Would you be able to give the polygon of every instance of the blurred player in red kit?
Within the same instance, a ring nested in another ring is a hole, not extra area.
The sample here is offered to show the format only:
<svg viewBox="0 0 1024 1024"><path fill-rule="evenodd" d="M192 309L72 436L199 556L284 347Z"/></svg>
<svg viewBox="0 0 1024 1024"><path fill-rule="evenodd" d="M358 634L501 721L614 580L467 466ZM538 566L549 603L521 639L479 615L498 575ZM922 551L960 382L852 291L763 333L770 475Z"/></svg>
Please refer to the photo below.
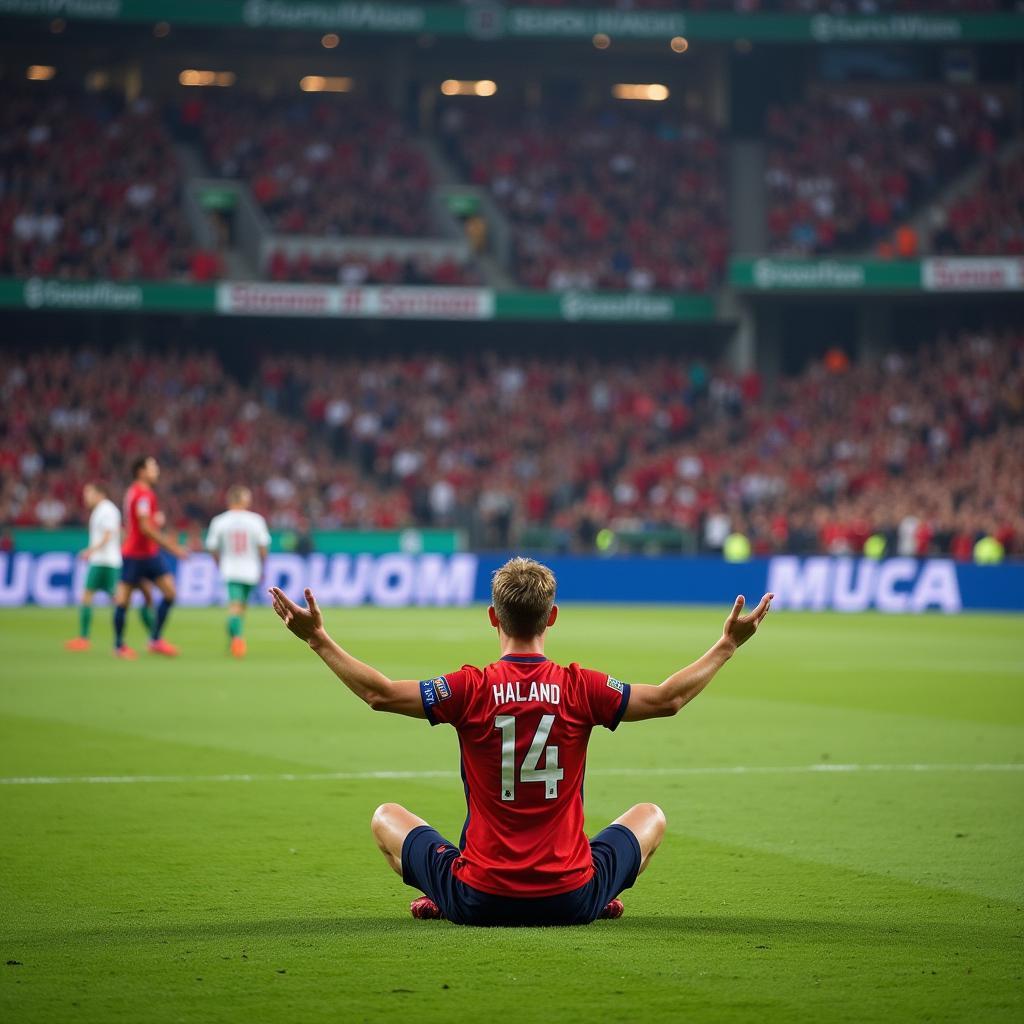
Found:
<svg viewBox="0 0 1024 1024"><path fill-rule="evenodd" d="M305 590L306 608L293 603L279 588L271 588L274 608L292 633L306 641L336 675L371 708L453 725L459 734L468 814L459 844L450 842L415 814L397 804L384 804L375 812L370 826L384 857L405 882L425 894L410 905L415 917L444 917L455 923L475 925L571 925L622 915L621 892L632 886L662 841L666 823L662 809L651 803L636 804L589 841L584 832L583 786L588 740L595 725L615 730L620 723L674 715L704 688L766 616L772 595L767 593L751 614L742 616L743 598L738 596L718 641L701 658L656 685L629 685L601 672L553 663L544 654L545 632L556 621L555 578L549 568L527 558L513 558L495 573L488 616L500 642L501 658L482 670L471 665L432 679L394 681L348 654L328 636L312 591Z"/></svg>
<svg viewBox="0 0 1024 1024"><path fill-rule="evenodd" d="M122 551L123 561L120 580L114 598L114 654L122 659L134 659L137 653L123 643L127 607L134 589L142 587L144 581L150 580L162 594L162 600L157 607L148 645L150 652L173 657L178 653L177 648L162 639L162 632L176 596L174 577L162 553L162 549L180 558L187 556L187 551L161 529L163 520L153 487L159 478L159 465L153 456L137 458L132 465L132 482L123 499L123 517L127 529Z"/></svg>

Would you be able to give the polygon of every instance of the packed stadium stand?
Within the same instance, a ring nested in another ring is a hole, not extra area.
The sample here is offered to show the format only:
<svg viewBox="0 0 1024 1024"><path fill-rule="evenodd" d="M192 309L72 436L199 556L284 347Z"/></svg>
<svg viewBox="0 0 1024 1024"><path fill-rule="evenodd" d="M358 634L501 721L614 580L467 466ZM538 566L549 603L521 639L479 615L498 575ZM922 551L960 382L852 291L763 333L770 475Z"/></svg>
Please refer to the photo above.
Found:
<svg viewBox="0 0 1024 1024"><path fill-rule="evenodd" d="M480 279L471 266L446 255L403 258L387 254L383 257L357 253L341 256L319 253L314 255L304 251L293 257L279 249L272 252L266 269L268 278L272 281L355 285L370 284L435 285L456 286L480 284Z"/></svg>
<svg viewBox="0 0 1024 1024"><path fill-rule="evenodd" d="M386 104L361 98L331 95L330 102L302 95L296 98L265 100L233 95L227 98L190 100L181 113L183 124L196 130L214 174L246 181L277 232L302 235L423 237L438 234L430 218L429 196L432 179L426 157L411 140L409 130Z"/></svg>
<svg viewBox="0 0 1024 1024"><path fill-rule="evenodd" d="M970 333L855 366L835 352L782 382L771 401L761 394L762 380L678 357L505 359L492 355L414 355L387 357L265 356L244 386L211 355L104 355L92 350L6 354L0 360L3 392L0 523L56 525L83 517L76 497L83 481L97 476L122 487L131 454L154 447L165 468L160 491L173 526L196 530L220 509L226 486L240 478L254 486L259 508L275 528L447 526L465 528L477 546L503 548L540 527L563 548L592 549L597 531L676 530L693 549L716 551L733 530L746 534L759 554L777 551L858 553L870 534L885 533L892 551L915 556L941 552L968 559L976 536L991 532L1013 553L1024 553L1024 479L1017 470L1024 445L1024 333Z"/></svg>
<svg viewBox="0 0 1024 1024"><path fill-rule="evenodd" d="M991 162L975 187L946 206L933 211L930 221L930 250L942 255L1024 255L1024 154L1020 154L1004 163Z"/></svg>
<svg viewBox="0 0 1024 1024"><path fill-rule="evenodd" d="M1011 131L1008 106L996 90L943 88L928 90L874 89L822 91L801 102L773 107L765 118L769 242L775 252L803 255L820 254L866 247L878 242L972 162L990 158Z"/></svg>
<svg viewBox="0 0 1024 1024"><path fill-rule="evenodd" d="M0 276L58 276L73 279L206 279L218 275L218 257L195 246L181 207L181 176L168 134L154 105L143 98L127 104L96 95L84 97L48 90L44 93L9 95L0 106Z"/></svg>
<svg viewBox="0 0 1024 1024"><path fill-rule="evenodd" d="M0 276L208 281L224 274L224 255L196 244L183 208L183 172L171 139L198 144L211 175L245 182L277 235L310 238L311 246L270 249L250 272L275 281L362 284L474 285L483 281L472 256L451 249L419 253L316 247L315 239L429 239L443 235L432 214L433 173L411 127L381 101L346 95L266 100L240 94L189 97L167 110L143 98L128 104L106 97L48 89L14 95L0 113ZM549 103L541 111L499 99L483 103L454 98L443 101L437 117L437 137L462 180L491 194L511 228L508 275L522 286L540 289L707 292L722 284L730 251L728 137L700 116L660 104L590 108ZM1014 101L1000 88L875 86L812 88L805 100L770 108L764 129L768 240L772 252L797 255L877 250L883 255L1017 254L1023 245L1020 161L994 162L1014 123ZM992 165L975 189L941 203L943 188L981 161ZM936 206L920 231L906 225L931 203Z"/></svg>
<svg viewBox="0 0 1024 1024"><path fill-rule="evenodd" d="M706 291L722 280L729 248L723 145L718 135L702 118L677 114L607 108L592 112L549 104L542 110L523 110L520 106L490 104L487 108L455 101L445 106L440 117L440 134L450 156L468 181L489 188L514 228L513 272L520 283L534 288Z"/></svg>

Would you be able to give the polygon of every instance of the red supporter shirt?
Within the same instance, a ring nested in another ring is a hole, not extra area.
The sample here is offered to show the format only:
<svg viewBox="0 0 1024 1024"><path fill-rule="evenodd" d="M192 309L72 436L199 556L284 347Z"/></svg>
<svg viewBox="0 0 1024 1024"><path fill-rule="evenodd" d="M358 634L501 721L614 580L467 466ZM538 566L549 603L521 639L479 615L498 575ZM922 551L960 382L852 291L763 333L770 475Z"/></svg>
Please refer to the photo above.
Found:
<svg viewBox="0 0 1024 1024"><path fill-rule="evenodd" d="M126 525L126 535L122 550L122 556L130 558L149 558L158 554L160 549L158 544L143 534L139 526L139 516L147 516L152 520L158 510L158 503L154 491L147 485L136 482L131 485L125 495L124 502L123 518Z"/></svg>
<svg viewBox="0 0 1024 1024"><path fill-rule="evenodd" d="M566 893L585 885L593 875L591 852L584 830L583 787L588 740L595 725L616 729L629 702L630 685L579 665L559 666L542 655L509 655L481 670L472 666L421 683L421 698L430 725L446 722L455 726L459 737L468 813L453 874L472 888L495 895L534 898Z"/></svg>

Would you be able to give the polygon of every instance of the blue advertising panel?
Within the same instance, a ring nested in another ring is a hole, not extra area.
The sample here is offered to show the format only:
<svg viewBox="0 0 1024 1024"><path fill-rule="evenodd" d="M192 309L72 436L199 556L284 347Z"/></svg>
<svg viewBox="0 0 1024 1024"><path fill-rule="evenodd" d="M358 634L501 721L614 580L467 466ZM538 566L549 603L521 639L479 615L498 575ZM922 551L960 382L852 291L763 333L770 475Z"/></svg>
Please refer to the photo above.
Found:
<svg viewBox="0 0 1024 1024"><path fill-rule="evenodd" d="M768 589L776 594L775 609L902 613L937 612L953 614L966 610L1024 611L1024 563L980 566L943 559L892 558L880 561L853 557L783 556L731 564L716 558L563 556L544 559L558 577L558 601L728 605L740 592L754 602ZM268 559L264 580L297 597L309 585L324 606L461 606L489 600L491 575L506 560L504 555L386 553L382 554L271 554ZM73 605L82 589L87 566L70 551L0 553L0 608L31 604L59 608ZM223 587L211 556L196 553L176 565L180 605L207 606L224 602Z"/></svg>

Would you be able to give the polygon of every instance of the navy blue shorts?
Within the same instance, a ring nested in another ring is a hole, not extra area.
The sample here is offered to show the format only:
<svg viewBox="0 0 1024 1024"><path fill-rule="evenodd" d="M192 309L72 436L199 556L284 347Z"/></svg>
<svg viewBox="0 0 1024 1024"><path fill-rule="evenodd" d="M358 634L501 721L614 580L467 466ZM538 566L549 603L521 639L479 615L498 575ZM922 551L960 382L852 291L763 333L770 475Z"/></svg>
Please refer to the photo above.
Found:
<svg viewBox="0 0 1024 1024"><path fill-rule="evenodd" d="M415 827L406 837L402 851L402 881L433 899L448 920L457 924L484 926L558 926L587 924L594 921L607 904L621 892L634 884L641 864L640 846L634 834L622 824L612 824L590 840L594 869L594 877L582 887L564 894L535 898L511 898L484 893L465 884L453 875L452 866L461 851L428 825Z"/></svg>
<svg viewBox="0 0 1024 1024"><path fill-rule="evenodd" d="M166 561L161 553L154 556L143 558L124 557L121 575L121 581L133 586L138 585L143 579L154 580L170 572Z"/></svg>

